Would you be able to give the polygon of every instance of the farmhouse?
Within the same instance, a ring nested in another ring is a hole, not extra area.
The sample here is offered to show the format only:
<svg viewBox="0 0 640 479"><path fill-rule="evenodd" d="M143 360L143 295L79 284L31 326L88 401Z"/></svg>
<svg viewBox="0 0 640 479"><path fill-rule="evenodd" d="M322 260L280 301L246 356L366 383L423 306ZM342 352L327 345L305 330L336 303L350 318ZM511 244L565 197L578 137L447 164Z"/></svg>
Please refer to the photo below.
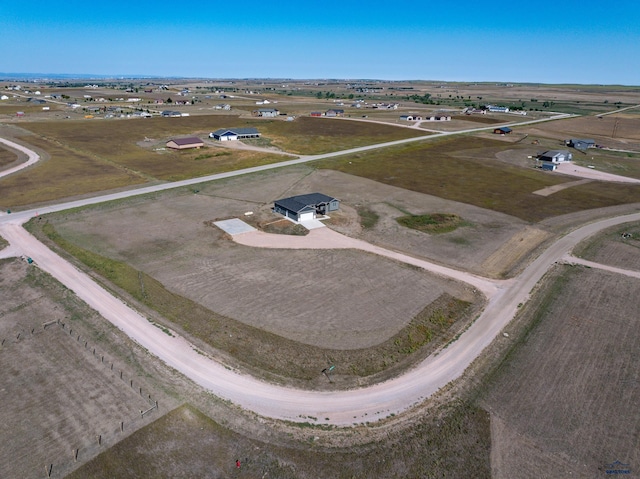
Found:
<svg viewBox="0 0 640 479"><path fill-rule="evenodd" d="M279 114L279 110L275 109L267 108L263 108L253 112L255 115L261 117L270 117L268 118L277 117Z"/></svg>
<svg viewBox="0 0 640 479"><path fill-rule="evenodd" d="M572 147L581 150L585 150L588 148L595 148L596 146L595 140L591 139L569 139L565 140L565 144L570 147Z"/></svg>
<svg viewBox="0 0 640 479"><path fill-rule="evenodd" d="M210 138L220 141L234 141L244 139L255 138L259 138L260 134L256 128L252 127L246 128L224 129L217 130L209 134Z"/></svg>
<svg viewBox="0 0 640 479"><path fill-rule="evenodd" d="M554 164L560 163L572 160L572 154L567 150L549 150L537 156L538 161L550 162Z"/></svg>
<svg viewBox="0 0 640 479"><path fill-rule="evenodd" d="M325 114L326 117L343 117L344 115L344 110L342 109L329 109L331 110L327 110Z"/></svg>
<svg viewBox="0 0 640 479"><path fill-rule="evenodd" d="M492 112L505 113L509 112L509 107L491 105L487 105L486 108L489 112Z"/></svg>
<svg viewBox="0 0 640 479"><path fill-rule="evenodd" d="M324 215L331 211L335 211L339 209L339 200L321 193L312 193L280 199L275 201L273 211L282 215L295 221L302 221L314 219L319 215Z"/></svg>
<svg viewBox="0 0 640 479"><path fill-rule="evenodd" d="M501 127L499 128L495 128L493 131L494 134L499 134L503 135L511 133L513 131L508 127Z"/></svg>
<svg viewBox="0 0 640 479"><path fill-rule="evenodd" d="M189 137L185 138L178 138L170 140L166 144L167 148L178 149L182 149L199 148L204 146L204 142L200 138L196 137Z"/></svg>

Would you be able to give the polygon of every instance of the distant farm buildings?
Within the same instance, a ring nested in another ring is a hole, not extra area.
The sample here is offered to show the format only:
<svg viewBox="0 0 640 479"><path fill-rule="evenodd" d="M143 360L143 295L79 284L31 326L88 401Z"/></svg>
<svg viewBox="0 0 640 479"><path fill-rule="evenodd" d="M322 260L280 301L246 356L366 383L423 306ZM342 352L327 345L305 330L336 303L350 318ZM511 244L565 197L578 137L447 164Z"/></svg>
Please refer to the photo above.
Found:
<svg viewBox="0 0 640 479"><path fill-rule="evenodd" d="M500 128L495 128L493 131L494 134L500 134L502 135L509 134L512 132L511 128L507 127L498 127Z"/></svg>
<svg viewBox="0 0 640 479"><path fill-rule="evenodd" d="M246 128L224 129L220 129L213 132L209 134L209 137L218 141L235 141L243 139L259 138L261 135L256 128L252 127L248 127Z"/></svg>
<svg viewBox="0 0 640 479"><path fill-rule="evenodd" d="M342 109L330 109L325 112L325 116L328 117L343 117L345 113L346 112Z"/></svg>
<svg viewBox="0 0 640 479"><path fill-rule="evenodd" d="M253 112L255 116L266 118L270 118L277 117L279 114L279 110L271 108L262 108Z"/></svg>
<svg viewBox="0 0 640 479"><path fill-rule="evenodd" d="M204 146L204 142L200 138L196 137L188 137L186 138L179 138L173 139L167 142L166 145L167 148L182 150L183 149L199 148Z"/></svg>
<svg viewBox="0 0 640 479"><path fill-rule="evenodd" d="M275 201L273 211L293 220L300 222L302 221L316 219L318 215L323 216L331 211L335 211L339 209L339 200L321 193L311 193L280 199Z"/></svg>
<svg viewBox="0 0 640 479"><path fill-rule="evenodd" d="M162 111L161 116L164 117L182 117L182 113L178 111L176 111L164 110L166 111Z"/></svg>
<svg viewBox="0 0 640 479"><path fill-rule="evenodd" d="M421 116L411 115L402 115L398 118L402 121L421 121L423 118Z"/></svg>
<svg viewBox="0 0 640 479"><path fill-rule="evenodd" d="M566 146L575 148L579 150L585 150L589 148L595 148L596 146L595 140L591 139L569 139L564 141Z"/></svg>
<svg viewBox="0 0 640 479"><path fill-rule="evenodd" d="M486 110L490 112L504 113L508 113L509 111L509 107L500 106L492 105L486 105Z"/></svg>

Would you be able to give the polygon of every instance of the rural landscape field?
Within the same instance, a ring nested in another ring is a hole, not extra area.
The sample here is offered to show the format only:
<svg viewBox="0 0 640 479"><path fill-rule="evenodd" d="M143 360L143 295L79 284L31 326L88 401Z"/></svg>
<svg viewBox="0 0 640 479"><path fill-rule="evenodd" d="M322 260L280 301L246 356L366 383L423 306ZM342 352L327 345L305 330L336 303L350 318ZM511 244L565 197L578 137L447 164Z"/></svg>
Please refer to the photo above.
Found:
<svg viewBox="0 0 640 479"><path fill-rule="evenodd" d="M617 86L375 81L165 80L0 82L0 193L0 401L0 478L431 478L640 477L640 369L637 291L640 287L640 88ZM339 200L339 207L306 222L283 217L273 206L282 199L315 192ZM251 131L254 137L222 142L215 134ZM556 150L571 155L571 161L545 161ZM175 148L176 139L198 144L192 148Z"/></svg>

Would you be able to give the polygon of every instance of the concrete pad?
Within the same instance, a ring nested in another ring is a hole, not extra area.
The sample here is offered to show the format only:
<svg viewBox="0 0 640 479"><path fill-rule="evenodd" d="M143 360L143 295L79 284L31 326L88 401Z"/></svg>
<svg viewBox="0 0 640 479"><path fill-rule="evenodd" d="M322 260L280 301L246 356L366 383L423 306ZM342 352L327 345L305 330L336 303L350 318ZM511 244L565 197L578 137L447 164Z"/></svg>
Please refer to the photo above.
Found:
<svg viewBox="0 0 640 479"><path fill-rule="evenodd" d="M234 235L255 231L257 230L250 225L239 219L235 218L234 219L222 220L223 221L214 222L214 224L225 232L233 236Z"/></svg>
<svg viewBox="0 0 640 479"><path fill-rule="evenodd" d="M310 230L318 228L325 227L325 226L322 222L317 219L312 219L314 220L308 220L302 221L299 223L307 229Z"/></svg>

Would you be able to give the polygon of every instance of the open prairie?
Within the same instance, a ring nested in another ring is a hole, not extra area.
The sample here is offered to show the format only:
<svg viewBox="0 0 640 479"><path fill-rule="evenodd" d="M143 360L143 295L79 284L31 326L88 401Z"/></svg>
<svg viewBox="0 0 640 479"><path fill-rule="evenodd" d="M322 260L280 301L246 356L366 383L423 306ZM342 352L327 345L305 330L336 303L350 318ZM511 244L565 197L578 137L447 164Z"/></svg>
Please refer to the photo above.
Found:
<svg viewBox="0 0 640 479"><path fill-rule="evenodd" d="M54 464L51 477L60 478L77 465L74 460L77 449L77 460L82 463L161 415L158 410L151 411L142 418L139 410L147 410L158 401L164 412L178 405L150 376L154 370L134 344L112 333L113 328L37 267L19 259L0 260L0 383L1 419L0 439L0 478L46 477L45 470Z"/></svg>
<svg viewBox="0 0 640 479"><path fill-rule="evenodd" d="M201 352L273 382L327 391L385 381L449 342L476 317L484 302L471 288L396 262L357 251L260 251L236 244L212 224L212 220L239 216L262 230L290 232L270 210L274 199L315 190L340 198L342 207L326 222L331 229L394 250L489 277L509 278L519 271L551 239L575 226L640 202L639 187L591 181L536 170L529 156L561 147L564 137L595 137L606 146L637 151L637 119L631 113L515 128L504 138L488 133L410 145L250 175L34 219L30 228L105 284L158 325L188 337ZM195 386L141 350L34 265L18 260L0 260L0 399L4 405L0 420L0 477L46 477L45 467L53 464L51 477L193 477L372 478L601 477L616 460L637 472L640 465L638 430L638 280L594 269L560 265L540 283L517 317L464 377L405 415L343 429L318 426L314 417L301 424L276 423L241 412ZM179 108L193 116L174 118L83 120L81 110L55 122L35 107L26 112L32 123L15 117L13 104L0 109L13 124L11 135L44 154L41 164L1 181L0 208L20 206L261 164L286 159L282 151L309 154L421 135L426 132L363 121L362 115L391 124L399 112L347 107L347 114L359 119L298 118L292 122L251 118L257 96L229 100L238 114L210 114L217 97ZM635 89L565 86L421 83L407 86L391 82L375 93L362 93L370 101L403 99L401 108L435 112L479 101L538 108L547 100L545 111L604 112L616 104L640 103ZM638 224L605 232L576 250L587 259L638 271ZM256 125L265 137L253 145L267 151L231 150L211 144L196 152L160 150L171 136L204 135L215 128ZM268 92L283 111L299 113L335 106L322 83L303 93L290 87L291 105L278 93ZM635 153L597 150L575 158L602 169L640 178ZM454 231L432 235L399 225L399 216L455 213L462 221ZM497 124L515 119L509 115L458 118L441 129ZM432 94L438 104L420 105L404 100L408 93ZM143 94L146 102L176 94L179 84L169 92ZM330 364L337 367L331 383L319 372ZM545 197L533 192L564 185L569 187ZM0 148L0 168L16 160ZM140 418L140 410L151 407L157 399L161 407ZM352 91L345 83L335 90L346 98ZM234 93L260 85L245 82ZM72 93L82 98L87 90L77 86Z"/></svg>
<svg viewBox="0 0 640 479"><path fill-rule="evenodd" d="M576 266L560 266L546 281L536 296L526 307L524 314L524 332L517 334L517 323L508 328L509 339L501 338L502 344L511 344L510 349L488 380L484 397L479 404L490 412L492 427L492 476L498 479L511 477L526 478L555 477L605 477L608 469L630 469L635 476L640 463L640 418L637 413L637 405L640 400L637 345L640 340L637 318L640 314L640 303L634 299L640 286L639 280L604 271ZM609 466L619 460L625 467Z"/></svg>

